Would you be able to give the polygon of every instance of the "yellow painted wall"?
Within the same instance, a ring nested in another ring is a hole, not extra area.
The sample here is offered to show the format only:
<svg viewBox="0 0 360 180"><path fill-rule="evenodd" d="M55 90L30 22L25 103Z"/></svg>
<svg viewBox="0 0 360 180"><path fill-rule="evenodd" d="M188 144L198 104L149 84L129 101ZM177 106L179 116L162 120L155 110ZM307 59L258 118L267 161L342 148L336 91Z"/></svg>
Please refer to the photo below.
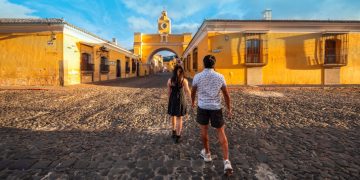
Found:
<svg viewBox="0 0 360 180"><path fill-rule="evenodd" d="M81 39L79 39L70 35L66 34L64 34L63 44L64 44L63 50L64 64L64 83L65 87L67 85L80 84L81 82L80 59L81 57L80 43ZM95 71L96 69L96 64L95 66Z"/></svg>
<svg viewBox="0 0 360 180"><path fill-rule="evenodd" d="M136 72L134 73L132 73L132 64L131 57L129 63L130 69L130 73L126 74L126 58L127 56L123 53L116 51L111 50L109 53L109 61L113 61L115 63L112 65L110 65L110 70L109 75L110 73L110 79L116 79L116 60L120 60L121 66L121 78L135 77L136 76Z"/></svg>
<svg viewBox="0 0 360 180"><path fill-rule="evenodd" d="M228 84L245 84L245 72L244 59L241 55L239 46L241 42L241 34L237 33L229 34L226 35L230 38L226 41L225 38L225 34L214 33L210 33L202 39L197 46L198 50L198 70L196 73L193 68L193 55L191 51L191 58L190 62L190 72L186 72L188 76L192 77L198 72L202 71L204 68L203 63L203 59L205 56L210 54L215 56L217 60L215 67L215 70L220 73L223 74L225 79ZM215 54L211 51L215 49L220 49L221 51Z"/></svg>
<svg viewBox="0 0 360 180"><path fill-rule="evenodd" d="M149 43L159 43L161 40L160 34L143 34L142 37L142 42Z"/></svg>
<svg viewBox="0 0 360 180"><path fill-rule="evenodd" d="M150 74L150 64L140 64L140 68L139 75L141 76L145 76Z"/></svg>
<svg viewBox="0 0 360 180"><path fill-rule="evenodd" d="M268 63L262 69L262 83L268 85L273 84L323 84L323 63L320 57L319 39L322 35L319 33L268 33ZM248 68L245 64L245 39L241 33L208 33L208 35L202 39L198 45L198 61L199 71L203 70L203 59L205 55L210 54L214 55L217 60L215 70L223 74L228 84L246 84L246 69ZM341 67L340 76L340 83L345 84L360 84L360 62L359 58L360 46L360 34L350 34L349 43L349 47L348 66ZM188 76L193 77L195 73L192 69L192 62L193 58L191 58L190 71L186 72ZM213 54L214 49L221 51Z"/></svg>
<svg viewBox="0 0 360 180"><path fill-rule="evenodd" d="M317 33L300 34L290 33L281 33L277 34L273 33L268 33L268 52L269 56L267 65L263 67L263 84L322 84L322 62L320 62L319 52L320 50L317 46L318 42L316 41L320 38L321 34Z"/></svg>
<svg viewBox="0 0 360 180"><path fill-rule="evenodd" d="M43 32L41 33L27 33L5 34L0 34L0 45L1 49L0 58L0 86L23 85L30 86L39 85L43 86L60 85L59 66L63 57L62 51L63 39L62 33L56 33L56 39L52 45L47 45L51 37L51 32Z"/></svg>
<svg viewBox="0 0 360 180"><path fill-rule="evenodd" d="M92 50L89 46L80 43L84 40L72 36L65 33L64 38L64 67L65 85L77 84L81 84L81 78L82 74L80 69L81 57L81 53L85 52L89 53L92 51L91 55L93 59L94 65L94 82L99 81L103 81L116 79L116 61L120 59L121 67L121 78L134 77L136 76L136 72L132 74L131 68L132 70L132 63L130 57L130 73L126 75L126 69L125 71L126 65L126 55L119 51L112 49L108 48L108 52L100 52L99 48L103 45L99 44L92 45ZM107 57L110 63L109 68L109 73L100 73L100 65L102 56Z"/></svg>
<svg viewBox="0 0 360 180"><path fill-rule="evenodd" d="M199 64L203 65L202 61L205 55L210 54L214 55L217 59L215 67L216 71L224 75L225 79L228 84L245 84L245 72L244 59L241 55L242 50L240 47L241 43L243 43L241 38L241 34L237 33L226 34L211 33L213 34L209 34L209 51L203 53L201 57L199 57ZM213 51L211 50L221 50L217 53L208 53Z"/></svg>
<svg viewBox="0 0 360 180"><path fill-rule="evenodd" d="M350 33L349 36L349 47L348 58L348 62L347 66L343 67L341 67L340 72L340 83L343 84L360 84L360 33L354 34L356 33Z"/></svg>

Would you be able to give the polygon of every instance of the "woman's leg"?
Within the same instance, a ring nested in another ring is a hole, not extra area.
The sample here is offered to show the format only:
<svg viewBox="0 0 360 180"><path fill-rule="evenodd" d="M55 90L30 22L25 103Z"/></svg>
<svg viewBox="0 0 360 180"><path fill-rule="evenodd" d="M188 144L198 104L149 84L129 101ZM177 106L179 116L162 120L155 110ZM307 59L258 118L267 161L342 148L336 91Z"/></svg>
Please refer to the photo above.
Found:
<svg viewBox="0 0 360 180"><path fill-rule="evenodd" d="M176 131L178 136L182 135L181 134L182 128L182 121L183 117L181 116L179 117L177 117L177 131Z"/></svg>
<svg viewBox="0 0 360 180"><path fill-rule="evenodd" d="M176 116L171 116L172 126L172 130L175 131L176 131Z"/></svg>

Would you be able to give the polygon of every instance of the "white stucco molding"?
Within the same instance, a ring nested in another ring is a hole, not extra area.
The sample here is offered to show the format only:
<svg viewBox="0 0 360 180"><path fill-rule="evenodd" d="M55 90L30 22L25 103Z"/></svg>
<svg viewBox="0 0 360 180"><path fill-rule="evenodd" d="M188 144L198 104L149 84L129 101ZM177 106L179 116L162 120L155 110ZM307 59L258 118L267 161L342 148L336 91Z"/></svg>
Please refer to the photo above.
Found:
<svg viewBox="0 0 360 180"><path fill-rule="evenodd" d="M113 50L121 52L125 54L130 57L134 58L138 58L138 56L129 51L118 46L110 42L100 38L96 36L89 33L83 31L75 27L65 24L64 27L64 34L70 35L77 38L81 39L81 43L86 44L97 45L101 46L105 46Z"/></svg>

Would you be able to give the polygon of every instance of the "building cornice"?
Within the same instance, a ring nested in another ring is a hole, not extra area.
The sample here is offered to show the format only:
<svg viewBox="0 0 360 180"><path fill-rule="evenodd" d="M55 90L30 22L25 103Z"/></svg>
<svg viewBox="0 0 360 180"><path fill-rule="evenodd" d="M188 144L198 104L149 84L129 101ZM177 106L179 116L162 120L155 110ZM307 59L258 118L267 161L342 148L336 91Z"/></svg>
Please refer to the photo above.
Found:
<svg viewBox="0 0 360 180"><path fill-rule="evenodd" d="M122 52L129 56L134 57L139 57L137 56L131 52L116 45L112 43L111 42L101 38L91 33L85 32L82 30L71 25L67 24L65 24L64 29L64 33L67 34L71 35L75 37L78 37L84 41L88 43L94 44L103 45L110 47L115 50L121 51Z"/></svg>
<svg viewBox="0 0 360 180"><path fill-rule="evenodd" d="M84 43L105 45L112 48L124 53L128 56L135 57L133 58L138 58L138 56L131 52L117 45L90 32L64 21L64 19L52 18L42 18L38 19L24 18L0 18L0 33L24 33L47 32L63 32L64 34L68 34L83 40Z"/></svg>
<svg viewBox="0 0 360 180"><path fill-rule="evenodd" d="M178 42L180 43L165 42L160 42L158 43L135 43L137 44L133 43L136 45L147 46L181 46L188 45L188 43L184 43Z"/></svg>
<svg viewBox="0 0 360 180"><path fill-rule="evenodd" d="M360 21L352 20L298 20L218 20L214 20L205 20L183 53L183 57L186 57L198 44L207 33L215 32L230 33L249 33L253 32L284 33L313 33L336 32L355 32L360 33Z"/></svg>
<svg viewBox="0 0 360 180"><path fill-rule="evenodd" d="M159 36L164 34L155 33L157 34L151 34L137 33L133 33L135 34L139 34L149 36ZM182 34L167 34L165 35L172 36L182 36L192 34L190 33L184 33Z"/></svg>

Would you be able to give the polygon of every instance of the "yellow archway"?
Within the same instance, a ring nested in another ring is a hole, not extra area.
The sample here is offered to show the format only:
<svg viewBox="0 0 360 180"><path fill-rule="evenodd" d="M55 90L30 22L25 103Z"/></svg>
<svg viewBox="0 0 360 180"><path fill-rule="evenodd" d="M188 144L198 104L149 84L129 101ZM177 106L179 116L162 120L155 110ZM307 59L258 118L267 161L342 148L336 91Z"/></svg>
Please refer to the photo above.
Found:
<svg viewBox="0 0 360 180"><path fill-rule="evenodd" d="M150 65L149 63L151 59L156 53L164 50L172 52L179 57L181 56L191 40L192 36L191 33L175 34L171 34L171 20L167 16L166 10L165 12L164 10L158 20L158 34L144 34L138 32L134 34L134 53L140 56L141 58L140 72L140 76L148 75Z"/></svg>
<svg viewBox="0 0 360 180"><path fill-rule="evenodd" d="M146 60L146 63L149 63L154 55L162 51L168 51L175 54L178 58L179 57L181 56L181 52L180 55L178 51L177 53L174 49L171 49L167 47L161 47L157 49L155 47L155 50L150 53L147 57L145 55L144 60Z"/></svg>

